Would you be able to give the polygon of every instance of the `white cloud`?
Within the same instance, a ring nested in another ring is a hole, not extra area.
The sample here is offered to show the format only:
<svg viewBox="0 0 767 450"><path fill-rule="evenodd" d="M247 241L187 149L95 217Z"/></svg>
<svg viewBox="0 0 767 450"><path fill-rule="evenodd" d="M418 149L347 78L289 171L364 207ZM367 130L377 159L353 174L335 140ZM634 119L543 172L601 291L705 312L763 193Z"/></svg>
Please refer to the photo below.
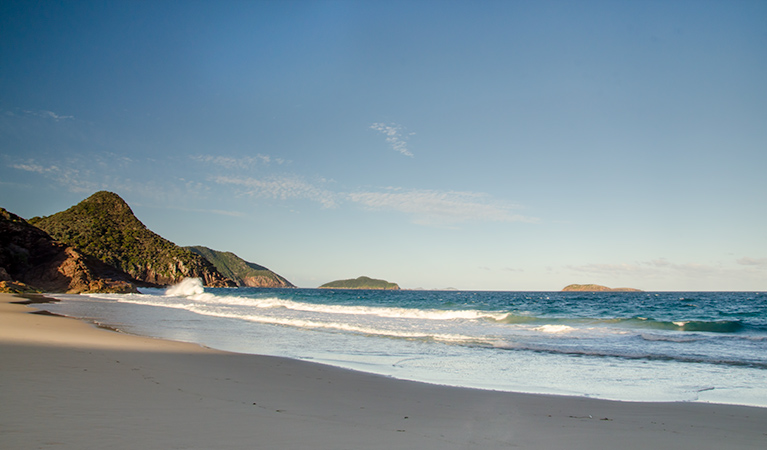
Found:
<svg viewBox="0 0 767 450"><path fill-rule="evenodd" d="M392 149L406 156L413 157L413 153L407 148L407 140L410 136L415 134L412 133L403 134L403 126L395 124L373 123L370 128L380 132L386 136L386 141L391 145Z"/></svg>
<svg viewBox="0 0 767 450"><path fill-rule="evenodd" d="M51 111L41 111L42 116L51 118L55 120L55 121L64 120L73 120L75 116L67 115L59 115Z"/></svg>
<svg viewBox="0 0 767 450"><path fill-rule="evenodd" d="M372 210L385 210L402 212L411 215L415 223L426 225L447 225L470 221L523 222L534 222L538 220L511 213L512 206L491 200L487 194L453 191L419 190L408 190L392 189L386 192L358 192L347 194L346 198L350 201L360 204Z"/></svg>
<svg viewBox="0 0 767 450"><path fill-rule="evenodd" d="M273 176L264 178L236 177L220 176L212 179L219 184L240 186L243 190L242 194L255 197L285 200L290 199L307 199L320 203L323 207L328 208L337 206L335 193L307 182L298 176Z"/></svg>
<svg viewBox="0 0 767 450"><path fill-rule="evenodd" d="M762 268L767 268L767 258L756 258L744 257L737 260L736 263L740 265Z"/></svg>
<svg viewBox="0 0 767 450"><path fill-rule="evenodd" d="M190 156L191 159L195 161L207 164L213 164L228 169L247 169L257 165L269 165L273 163L280 165L284 164L286 160L279 158L274 158L268 155L258 154L254 156L236 157L213 155L198 155Z"/></svg>
<svg viewBox="0 0 767 450"><path fill-rule="evenodd" d="M349 193L336 192L323 187L327 180L320 180L312 183L296 175L283 175L258 178L252 177L220 176L211 179L217 184L236 186L240 188L240 194L260 198L284 200L297 199L311 200L321 204L325 208L337 207L342 202L355 204L372 211L394 211L410 215L414 223L433 226L451 226L458 223L474 221L483 222L537 222L537 219L513 213L514 206L491 199L487 194L467 192L427 190L405 190L397 188L389 188L384 191L361 191Z"/></svg>
<svg viewBox="0 0 767 450"><path fill-rule="evenodd" d="M237 211L231 211L216 209L207 209L191 208L187 208L175 206L167 206L166 209L172 209L187 212L206 214L210 214L221 215L231 217L242 217L246 215L241 212Z"/></svg>
<svg viewBox="0 0 767 450"><path fill-rule="evenodd" d="M94 173L86 169L60 167L56 165L43 166L32 161L25 163L10 164L12 168L40 174L55 181L65 187L69 192L94 192L104 188L102 183L91 181L95 178Z"/></svg>
<svg viewBox="0 0 767 450"><path fill-rule="evenodd" d="M57 172L59 170L57 166L52 166L44 167L38 164L32 163L28 163L26 164L22 163L20 164L13 164L9 167L20 170L42 174L53 172Z"/></svg>
<svg viewBox="0 0 767 450"><path fill-rule="evenodd" d="M44 165L32 159L10 164L9 167L39 174L56 183L69 192L88 194L101 190L109 190L121 193L138 193L145 198L155 198L164 196L167 191L175 188L170 182L160 186L154 182L146 180L127 178L123 175L140 176L140 172L132 173L133 166L138 163L113 153L74 156L67 160L57 160L54 164ZM188 184L181 189L177 187L175 189L191 192Z"/></svg>
<svg viewBox="0 0 767 450"><path fill-rule="evenodd" d="M239 175L235 173L217 174L189 172L183 177L172 176L177 172L168 172L162 180L146 179L144 171L134 169L142 165L158 166L159 161L136 161L113 154L93 154L86 157L65 161L48 161L44 163L30 159L10 161L9 167L39 174L72 192L91 193L103 189L135 194L133 198L145 198L160 201L167 197L177 204L180 199L201 199L210 197L216 185L229 188L239 195L255 198L285 201L294 200L307 200L318 203L324 208L334 208L344 203L351 208L355 207L375 211L402 213L408 216L413 223L430 226L450 227L469 222L537 222L537 219L516 214L517 206L494 198L484 193L422 189L385 188L372 190L342 191L334 188L333 182L320 178L308 179L296 174L278 174L256 177ZM201 163L221 167L240 167L242 159L223 156L199 155L190 158ZM248 164L260 164L271 163L275 160L265 155L257 155L244 160Z"/></svg>
<svg viewBox="0 0 767 450"><path fill-rule="evenodd" d="M625 276L653 278L669 276L699 277L709 275L720 274L725 268L719 266L697 263L686 263L682 264L670 262L664 258L649 261L630 263L622 263L602 264L598 263L575 266L567 266L568 269L578 272L616 277Z"/></svg>
<svg viewBox="0 0 767 450"><path fill-rule="evenodd" d="M601 279L608 283L622 283L626 281L637 285L632 287L646 288L647 283L659 286L682 286L687 284L689 290L712 289L725 290L756 289L762 289L764 277L764 270L767 266L765 259L742 258L736 262L740 267L722 262L712 263L675 263L662 258L657 260L627 263L570 265L564 267L576 273L585 274L597 280Z"/></svg>
<svg viewBox="0 0 767 450"><path fill-rule="evenodd" d="M56 113L51 111L45 110L36 111L24 110L23 112L29 115L49 119L56 121L67 120L74 120L74 116L68 115L60 115Z"/></svg>

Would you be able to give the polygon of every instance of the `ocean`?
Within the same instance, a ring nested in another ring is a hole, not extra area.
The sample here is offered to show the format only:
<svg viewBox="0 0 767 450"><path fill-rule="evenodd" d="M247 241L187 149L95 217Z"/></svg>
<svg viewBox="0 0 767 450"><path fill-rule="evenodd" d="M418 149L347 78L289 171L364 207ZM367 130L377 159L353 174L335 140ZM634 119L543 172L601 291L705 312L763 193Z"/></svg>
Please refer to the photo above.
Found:
<svg viewBox="0 0 767 450"><path fill-rule="evenodd" d="M197 343L221 350L288 357L405 379L441 384L495 390L579 396L629 401L692 401L767 406L767 293L733 292L555 292L322 290L318 289L203 288L197 279L189 279L169 289L142 289L140 294L50 295L63 301L38 306L51 312L89 320L122 332Z"/></svg>

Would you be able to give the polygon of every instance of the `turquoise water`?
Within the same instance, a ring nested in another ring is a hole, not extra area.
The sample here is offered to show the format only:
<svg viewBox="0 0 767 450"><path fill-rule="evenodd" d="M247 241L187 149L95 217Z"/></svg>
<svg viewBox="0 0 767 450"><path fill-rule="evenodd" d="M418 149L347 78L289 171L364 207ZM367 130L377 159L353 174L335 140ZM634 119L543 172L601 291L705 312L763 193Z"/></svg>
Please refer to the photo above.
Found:
<svg viewBox="0 0 767 450"><path fill-rule="evenodd" d="M52 312L90 319L133 333L193 342L224 350L291 357L425 382L500 390L585 396L634 401L703 401L767 406L767 297L764 293L716 292L614 292L592 293L550 292L386 291L295 289L204 289L192 279L169 290L144 290L141 294L72 296L56 295L65 301L45 306Z"/></svg>

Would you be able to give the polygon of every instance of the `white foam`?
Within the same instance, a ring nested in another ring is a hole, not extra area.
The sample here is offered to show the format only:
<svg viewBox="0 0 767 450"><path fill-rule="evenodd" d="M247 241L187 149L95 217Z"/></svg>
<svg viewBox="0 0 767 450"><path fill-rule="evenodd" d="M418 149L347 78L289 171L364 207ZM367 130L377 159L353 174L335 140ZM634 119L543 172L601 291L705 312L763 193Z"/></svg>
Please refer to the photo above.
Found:
<svg viewBox="0 0 767 450"><path fill-rule="evenodd" d="M165 292L165 296L182 297L186 297L205 293L201 278L185 278L179 283L168 288Z"/></svg>
<svg viewBox="0 0 767 450"><path fill-rule="evenodd" d="M446 321L453 320L473 320L486 319L501 320L508 314L489 311L467 310L428 310L405 308L345 305L323 305L271 297L265 298L253 298L234 296L218 296L202 292L202 284L199 285L200 291L196 290L196 284L185 284L188 279L180 284L168 289L165 295L172 296L186 297L192 300L223 306L243 306L268 309L273 308L282 308L297 311L343 315L363 316L368 315L386 318L420 319Z"/></svg>
<svg viewBox="0 0 767 450"><path fill-rule="evenodd" d="M239 319L258 323L287 326L297 328L325 329L349 332L358 334L410 339L432 339L438 341L455 343L477 341L474 337L456 334L421 332L411 332L380 327L373 327L356 324L326 321L251 314L252 315L244 315L236 313L230 313L202 308L192 307L188 309L199 314L218 317Z"/></svg>
<svg viewBox="0 0 767 450"><path fill-rule="evenodd" d="M571 332L575 330L574 328L566 325L546 325L541 325L543 326L533 328L533 330L542 332L547 333L567 333Z"/></svg>

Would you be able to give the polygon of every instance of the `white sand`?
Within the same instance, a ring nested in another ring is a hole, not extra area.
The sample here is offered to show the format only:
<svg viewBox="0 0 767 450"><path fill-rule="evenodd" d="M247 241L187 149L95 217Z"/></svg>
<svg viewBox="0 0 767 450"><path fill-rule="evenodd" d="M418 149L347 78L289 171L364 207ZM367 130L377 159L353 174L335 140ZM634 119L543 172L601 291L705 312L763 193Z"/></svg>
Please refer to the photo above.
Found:
<svg viewBox="0 0 767 450"><path fill-rule="evenodd" d="M475 449L513 448L530 449L767 449L767 408L689 403L630 403L566 397L505 393L427 385L282 358L225 353L187 344L121 334L104 330L77 320L29 313L35 309L8 303L22 299L0 293L0 449Z"/></svg>

